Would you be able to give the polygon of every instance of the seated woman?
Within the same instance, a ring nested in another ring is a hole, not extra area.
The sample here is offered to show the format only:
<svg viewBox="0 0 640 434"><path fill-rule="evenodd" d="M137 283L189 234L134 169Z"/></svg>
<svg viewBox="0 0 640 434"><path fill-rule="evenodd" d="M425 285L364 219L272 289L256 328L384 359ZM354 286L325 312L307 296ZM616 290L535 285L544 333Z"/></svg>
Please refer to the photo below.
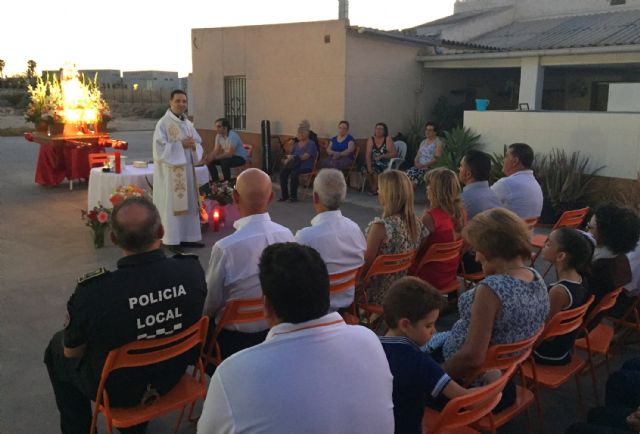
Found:
<svg viewBox="0 0 640 434"><path fill-rule="evenodd" d="M380 194L378 199L383 208L382 218L376 217L367 227L365 231L367 238L367 248L365 252L365 262L360 276L364 276L377 256L387 254L395 254L417 249L428 233L424 226L416 216L414 212L413 188L410 181L404 172L393 170L382 173L379 178ZM381 304L387 290L394 281L404 276L407 272L372 277L366 289L369 303Z"/></svg>
<svg viewBox="0 0 640 434"><path fill-rule="evenodd" d="M348 133L349 129L349 125L348 121L344 120L338 124L338 135L331 138L329 145L326 150L328 155L327 159L323 160L322 167L328 168L345 169L349 167L353 164L356 147L354 137Z"/></svg>
<svg viewBox="0 0 640 434"><path fill-rule="evenodd" d="M421 246L416 262L426 253L430 246L436 243L446 243L454 241L460 238L460 233L466 222L465 213L460 194L460 185L456 174L451 170L444 168L437 168L427 172L425 179L427 184L427 195L431 208L426 210L421 219L429 234ZM421 278L437 288L441 288L455 279L459 262L457 259L449 262L430 263L420 269L413 267L408 274Z"/></svg>
<svg viewBox="0 0 640 434"><path fill-rule="evenodd" d="M530 261L530 232L524 221L512 212L503 208L497 208L478 213L463 230L463 236L476 252L476 259L480 262L487 277L474 288L461 294L459 300L459 318L448 334L442 348L445 370L452 378L465 378L483 365L489 345L512 343L532 337L541 329L549 312L549 301L547 289L543 279L535 269L525 266L525 261Z"/></svg>
<svg viewBox="0 0 640 434"><path fill-rule="evenodd" d="M589 280L589 288L596 298L594 305L606 294L630 282L632 275L628 259L626 254L634 249L640 237L640 220L633 210L612 204L605 204L597 208L587 227L589 231L595 240L596 246L593 255Z"/></svg>
<svg viewBox="0 0 640 434"><path fill-rule="evenodd" d="M209 170L211 178L215 182L219 181L217 165L221 166L223 177L225 181L231 180L231 168L244 165L248 156L247 152L244 148L242 140L236 132L231 129L229 121L223 117L215 121L216 135L213 150L203 159Z"/></svg>
<svg viewBox="0 0 640 434"><path fill-rule="evenodd" d="M421 143L415 157L414 166L407 170L407 174L415 186L416 185L421 185L424 181L424 176L431 167L436 163L439 156L442 155L443 147L441 140L436 134L436 128L434 123L430 121L425 124L425 138Z"/></svg>
<svg viewBox="0 0 640 434"><path fill-rule="evenodd" d="M551 232L541 252L542 257L555 266L558 281L552 284L549 290L550 310L547 318L547 322L558 312L579 307L587 301L589 295L584 276L587 275L593 249L590 241L579 230L568 228L562 228ZM570 362L577 331L556 337L541 343L533 353L537 363L552 365L564 365Z"/></svg>
<svg viewBox="0 0 640 434"><path fill-rule="evenodd" d="M388 136L388 129L385 123L380 123L376 124L373 136L368 139L365 157L366 165L367 180L370 187L369 194L374 196L378 194L378 176L388 168L389 160L397 155L392 139Z"/></svg>
<svg viewBox="0 0 640 434"><path fill-rule="evenodd" d="M295 141L289 155L285 156L282 161L283 166L280 173L281 196L278 201L283 201L296 202L299 182L299 174L308 173L312 171L318 151L316 143L308 137L310 130L308 121L302 121L298 128L297 135L297 141Z"/></svg>

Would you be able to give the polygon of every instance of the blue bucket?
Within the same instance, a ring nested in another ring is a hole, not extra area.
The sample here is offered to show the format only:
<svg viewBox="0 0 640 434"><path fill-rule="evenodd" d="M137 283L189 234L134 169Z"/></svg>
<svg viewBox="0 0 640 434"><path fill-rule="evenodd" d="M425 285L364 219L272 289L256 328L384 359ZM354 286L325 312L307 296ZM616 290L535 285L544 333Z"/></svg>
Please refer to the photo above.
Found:
<svg viewBox="0 0 640 434"><path fill-rule="evenodd" d="M487 99L477 99L475 100L476 106L476 110L479 111L486 111L490 101Z"/></svg>

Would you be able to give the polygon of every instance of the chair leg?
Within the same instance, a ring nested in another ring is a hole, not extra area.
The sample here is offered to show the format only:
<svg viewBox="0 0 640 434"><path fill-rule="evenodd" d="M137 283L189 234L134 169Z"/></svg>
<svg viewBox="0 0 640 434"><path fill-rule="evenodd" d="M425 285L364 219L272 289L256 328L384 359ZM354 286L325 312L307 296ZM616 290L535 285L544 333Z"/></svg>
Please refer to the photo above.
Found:
<svg viewBox="0 0 640 434"><path fill-rule="evenodd" d="M594 366L591 354L589 354L588 357L589 369L591 377L594 394L594 398L597 406L600 402L597 387L597 380L595 374L595 366Z"/></svg>
<svg viewBox="0 0 640 434"><path fill-rule="evenodd" d="M186 408L186 406L183 406L181 410L175 427L173 431L173 434L177 434L178 430L185 412Z"/></svg>
<svg viewBox="0 0 640 434"><path fill-rule="evenodd" d="M576 382L577 393L578 397L578 414L579 418L583 419L584 417L584 409L582 393L579 380L579 375L576 374L574 377Z"/></svg>

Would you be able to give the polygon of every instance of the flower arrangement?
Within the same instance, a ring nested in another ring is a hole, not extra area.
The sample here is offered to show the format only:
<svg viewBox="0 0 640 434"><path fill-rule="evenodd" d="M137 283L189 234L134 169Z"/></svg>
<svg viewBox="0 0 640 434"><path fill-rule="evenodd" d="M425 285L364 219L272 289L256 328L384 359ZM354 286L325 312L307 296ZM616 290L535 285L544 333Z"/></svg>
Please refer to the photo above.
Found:
<svg viewBox="0 0 640 434"><path fill-rule="evenodd" d="M78 73L74 65L66 65L59 81L56 75L47 75L45 79L37 77L35 86L27 86L31 101L24 114L26 121L36 124L43 121L50 125L57 123L75 123L96 124L100 122L106 124L112 117L108 103L103 99L97 81L97 73L92 80L85 80L84 74L78 79Z"/></svg>
<svg viewBox="0 0 640 434"><path fill-rule="evenodd" d="M146 195L146 191L138 186L137 185L129 184L130 185L117 187L112 194L109 199L113 206L114 206L128 198L135 197L141 197Z"/></svg>
<svg viewBox="0 0 640 434"><path fill-rule="evenodd" d="M233 203L233 189L226 180L225 182L212 182L209 187L209 191L205 192L205 197L208 199L217 201L221 206L228 205Z"/></svg>
<svg viewBox="0 0 640 434"><path fill-rule="evenodd" d="M84 210L81 210L81 218L86 221L86 226L91 227L93 238L95 248L99 248L104 247L104 240L106 231L110 224L111 210L102 206L99 202L93 209L88 211Z"/></svg>

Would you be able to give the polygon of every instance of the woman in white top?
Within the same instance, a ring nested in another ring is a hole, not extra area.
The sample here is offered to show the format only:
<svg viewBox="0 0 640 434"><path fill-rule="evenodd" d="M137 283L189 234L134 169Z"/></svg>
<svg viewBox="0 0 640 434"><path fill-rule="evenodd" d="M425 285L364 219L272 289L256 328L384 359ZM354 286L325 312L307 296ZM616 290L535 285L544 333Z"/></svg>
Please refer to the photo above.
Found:
<svg viewBox="0 0 640 434"><path fill-rule="evenodd" d="M437 138L435 124L431 121L426 123L425 128L425 139L421 142L414 161L414 166L407 170L407 175L415 185L420 185L424 184L424 175L436 162L438 158L443 152L441 139Z"/></svg>
<svg viewBox="0 0 640 434"><path fill-rule="evenodd" d="M208 168L213 182L219 181L217 165L221 166L223 176L225 181L231 180L231 168L244 165L248 156L247 152L239 135L231 129L229 121L223 117L215 121L216 134L213 151L204 158L204 162Z"/></svg>

